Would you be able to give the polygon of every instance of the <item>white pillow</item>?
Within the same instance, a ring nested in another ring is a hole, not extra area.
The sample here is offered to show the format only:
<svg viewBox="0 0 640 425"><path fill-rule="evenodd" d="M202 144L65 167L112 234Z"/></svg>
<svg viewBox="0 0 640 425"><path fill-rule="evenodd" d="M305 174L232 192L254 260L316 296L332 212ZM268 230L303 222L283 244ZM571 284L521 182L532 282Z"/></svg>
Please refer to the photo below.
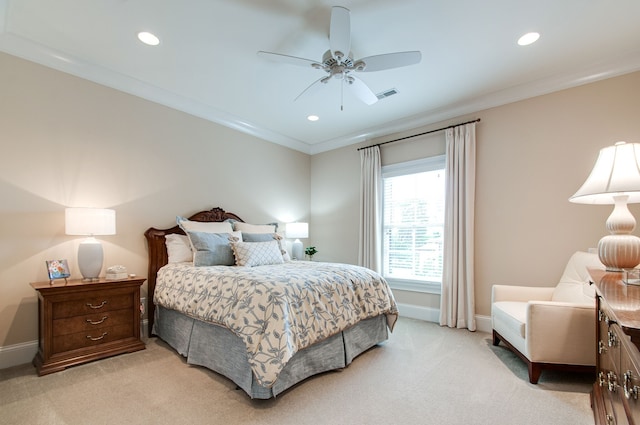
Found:
<svg viewBox="0 0 640 425"><path fill-rule="evenodd" d="M247 233L275 233L277 229L277 224L268 224L258 225L235 221L233 225L235 231L239 231Z"/></svg>
<svg viewBox="0 0 640 425"><path fill-rule="evenodd" d="M192 221L187 219L183 217L178 216L176 219L177 224L180 226L185 233L191 231L207 233L232 233L233 229L230 222L206 222Z"/></svg>
<svg viewBox="0 0 640 425"><path fill-rule="evenodd" d="M263 265L280 264L284 263L283 258L278 241L274 240L273 241L263 242L232 242L231 244L236 260L236 265L240 266L251 267Z"/></svg>
<svg viewBox="0 0 640 425"><path fill-rule="evenodd" d="M165 241L168 257L168 263L189 262L193 262L193 253L191 249L189 238L187 236L178 234L167 234L165 237Z"/></svg>

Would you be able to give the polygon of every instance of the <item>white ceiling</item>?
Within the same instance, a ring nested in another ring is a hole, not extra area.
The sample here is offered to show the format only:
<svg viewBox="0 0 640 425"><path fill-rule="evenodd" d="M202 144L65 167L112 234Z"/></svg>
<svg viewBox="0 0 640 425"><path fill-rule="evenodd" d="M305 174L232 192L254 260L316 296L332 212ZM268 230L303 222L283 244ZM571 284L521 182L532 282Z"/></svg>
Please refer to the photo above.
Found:
<svg viewBox="0 0 640 425"><path fill-rule="evenodd" d="M279 144L312 154L463 115L479 110L640 69L640 0L537 0L529 2L506 0L343 0L339 3L311 0L0 0L0 50L257 136ZM368 107L346 90L344 94L344 111L340 110L340 84L334 81L317 94L294 101L299 92L324 75L323 71L270 62L257 57L256 51L265 50L319 61L329 46L329 24L332 5L340 5L351 9L351 46L354 58L401 51L421 50L423 59L418 65L358 75L376 94L394 87L399 92ZM136 33L149 30L161 38L160 46L151 47L138 42ZM519 36L530 31L541 32L540 41L524 48L515 44ZM310 114L320 115L320 121L310 123L305 117Z"/></svg>

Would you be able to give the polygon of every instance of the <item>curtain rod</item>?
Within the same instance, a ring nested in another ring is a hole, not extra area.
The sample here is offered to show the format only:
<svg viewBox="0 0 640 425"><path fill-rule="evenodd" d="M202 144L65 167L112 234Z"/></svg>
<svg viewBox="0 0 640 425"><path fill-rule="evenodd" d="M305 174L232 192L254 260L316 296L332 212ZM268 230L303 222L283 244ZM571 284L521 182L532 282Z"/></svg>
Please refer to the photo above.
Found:
<svg viewBox="0 0 640 425"><path fill-rule="evenodd" d="M417 134L396 139L376 144L364 147L358 148L357 151L358 151L376 146L380 146L386 144L395 142L419 136L437 132L442 131L459 126L472 123L480 122L482 120L479 118L474 120L468 121L460 124L452 125L445 127Z"/></svg>

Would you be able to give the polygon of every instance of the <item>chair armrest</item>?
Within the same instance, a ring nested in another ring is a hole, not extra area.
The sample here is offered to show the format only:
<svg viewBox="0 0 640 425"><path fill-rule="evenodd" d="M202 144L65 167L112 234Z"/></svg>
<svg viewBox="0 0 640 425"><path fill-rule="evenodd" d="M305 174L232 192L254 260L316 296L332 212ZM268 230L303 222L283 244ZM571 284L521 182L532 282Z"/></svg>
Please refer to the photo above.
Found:
<svg viewBox="0 0 640 425"><path fill-rule="evenodd" d="M507 301L518 301L525 302L533 300L546 301L550 301L555 287L535 287L506 285L493 285L492 290L492 302Z"/></svg>
<svg viewBox="0 0 640 425"><path fill-rule="evenodd" d="M595 300L593 304L562 302L548 302L534 301L528 303L526 314L526 345L532 361L557 362L571 364L595 364L595 330L596 326L595 313Z"/></svg>

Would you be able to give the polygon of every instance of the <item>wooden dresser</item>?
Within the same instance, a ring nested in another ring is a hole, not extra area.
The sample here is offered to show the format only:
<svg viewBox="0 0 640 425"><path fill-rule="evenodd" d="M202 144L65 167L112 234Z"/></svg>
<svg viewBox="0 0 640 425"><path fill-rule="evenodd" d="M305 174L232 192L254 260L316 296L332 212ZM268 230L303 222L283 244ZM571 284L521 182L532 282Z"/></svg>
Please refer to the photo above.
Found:
<svg viewBox="0 0 640 425"><path fill-rule="evenodd" d="M592 393L592 405L596 424L603 425L640 424L640 286L626 285L623 281L623 273L618 273L589 270L596 286L597 301L597 348L596 381Z"/></svg>
<svg viewBox="0 0 640 425"><path fill-rule="evenodd" d="M144 349L145 345L140 339L140 287L146 278L129 278L121 280L103 280L88 282L77 280L30 283L38 293L39 337L39 347L33 362L39 376L59 371L71 366L110 356Z"/></svg>

